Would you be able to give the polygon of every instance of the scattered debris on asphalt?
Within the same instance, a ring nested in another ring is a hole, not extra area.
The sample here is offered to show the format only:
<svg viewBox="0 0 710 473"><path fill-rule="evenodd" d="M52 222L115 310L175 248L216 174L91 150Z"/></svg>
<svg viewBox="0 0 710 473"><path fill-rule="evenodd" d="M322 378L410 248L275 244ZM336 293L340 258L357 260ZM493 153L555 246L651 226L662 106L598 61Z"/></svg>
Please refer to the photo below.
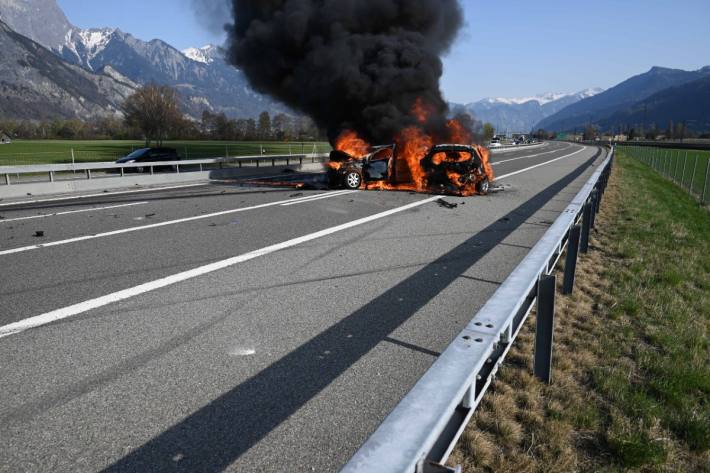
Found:
<svg viewBox="0 0 710 473"><path fill-rule="evenodd" d="M43 231L36 231L34 235L34 237L41 238L45 236L45 232Z"/></svg>
<svg viewBox="0 0 710 473"><path fill-rule="evenodd" d="M216 223L212 223L208 226L213 227L217 227L217 224Z"/></svg>
<svg viewBox="0 0 710 473"><path fill-rule="evenodd" d="M146 214L145 217L147 218L151 218L157 215L154 213L150 213L152 214Z"/></svg>
<svg viewBox="0 0 710 473"><path fill-rule="evenodd" d="M289 196L291 198L299 197L305 195L301 192L297 193L296 193Z"/></svg>
<svg viewBox="0 0 710 473"><path fill-rule="evenodd" d="M458 204L453 203L449 202L442 198L437 200L437 204L441 207L449 209L454 209L458 207Z"/></svg>

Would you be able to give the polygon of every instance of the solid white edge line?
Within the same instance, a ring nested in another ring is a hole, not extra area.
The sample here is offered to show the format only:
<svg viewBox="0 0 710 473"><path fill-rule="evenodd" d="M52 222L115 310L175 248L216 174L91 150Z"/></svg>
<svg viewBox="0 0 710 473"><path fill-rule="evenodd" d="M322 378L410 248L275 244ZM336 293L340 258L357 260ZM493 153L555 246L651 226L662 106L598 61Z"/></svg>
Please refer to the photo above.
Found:
<svg viewBox="0 0 710 473"><path fill-rule="evenodd" d="M160 191L205 186L209 185L209 183L201 183L197 184L194 184L175 186L150 188L146 189L139 189L127 191L112 192L108 192L93 194L87 194L76 196L69 196L35 200L31 200L15 202L1 203L0 207L41 203L89 198L107 196L121 195L146 192L156 192Z"/></svg>
<svg viewBox="0 0 710 473"><path fill-rule="evenodd" d="M22 247L0 251L0 256L4 256L39 249L63 245L83 241L130 233L172 225L222 216L237 213L281 205L286 203L295 202L308 201L316 197L324 198L340 196L342 192L331 192L333 193L317 194L314 196L308 196L296 199L291 199L224 211L173 220L147 225L122 229L96 234L83 236L62 240L41 244Z"/></svg>
<svg viewBox="0 0 710 473"><path fill-rule="evenodd" d="M563 148L556 149L554 150L536 154L519 157L491 163L492 167L497 165L515 161L525 159L542 156L543 155L566 150L570 148L574 147L574 145L570 145Z"/></svg>
<svg viewBox="0 0 710 473"><path fill-rule="evenodd" d="M93 211L100 211L121 208L148 204L150 202L139 202L103 207L97 207L86 209L77 210L61 212L50 214L46 214L31 216L21 217L6 219L0 219L0 224L5 223L21 221L44 218L74 214L79 213L85 213Z"/></svg>
<svg viewBox="0 0 710 473"><path fill-rule="evenodd" d="M528 171L537 168L547 165L560 160L565 159L580 153L586 150L588 148L583 148L570 154L548 161L523 169L507 174L500 176L496 177L495 180L496 181L517 175Z"/></svg>
<svg viewBox="0 0 710 473"><path fill-rule="evenodd" d="M2 338L44 325L64 319L98 308L136 296L230 267L250 260L289 248L339 232L415 208L438 200L441 196L436 196L420 201L323 230L227 259L193 269L150 282L53 311L0 327L0 338Z"/></svg>

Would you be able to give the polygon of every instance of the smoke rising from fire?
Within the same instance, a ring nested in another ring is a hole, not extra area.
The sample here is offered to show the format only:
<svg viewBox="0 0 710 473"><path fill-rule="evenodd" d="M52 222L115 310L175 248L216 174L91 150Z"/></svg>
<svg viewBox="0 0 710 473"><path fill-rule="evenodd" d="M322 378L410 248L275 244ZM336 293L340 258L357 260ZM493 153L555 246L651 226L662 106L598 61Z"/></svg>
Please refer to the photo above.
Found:
<svg viewBox="0 0 710 473"><path fill-rule="evenodd" d="M458 0L232 0L234 23L226 28L229 36L227 60L243 70L253 87L312 117L320 127L327 130L332 141L344 130L355 130L370 143L388 143L403 129L417 125L433 137L446 136L446 116L448 108L439 88L439 81L443 72L441 57L454 42L464 19ZM413 111L419 101L427 108L427 121L422 125Z"/></svg>

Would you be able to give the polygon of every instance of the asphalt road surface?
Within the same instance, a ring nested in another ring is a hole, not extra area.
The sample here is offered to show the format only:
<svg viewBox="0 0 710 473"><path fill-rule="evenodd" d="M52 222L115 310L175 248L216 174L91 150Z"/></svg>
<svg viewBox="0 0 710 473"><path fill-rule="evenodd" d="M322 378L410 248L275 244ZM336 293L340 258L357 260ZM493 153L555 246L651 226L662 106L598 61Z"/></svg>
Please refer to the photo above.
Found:
<svg viewBox="0 0 710 473"><path fill-rule="evenodd" d="M113 193L77 199L50 198L28 203L0 201L0 472L215 472L337 472L473 316L562 211L606 154L602 149L555 142L544 147L496 155L494 168L506 190L484 197L444 198L456 208L441 206L436 197L411 193L312 191L222 183L141 192Z"/></svg>

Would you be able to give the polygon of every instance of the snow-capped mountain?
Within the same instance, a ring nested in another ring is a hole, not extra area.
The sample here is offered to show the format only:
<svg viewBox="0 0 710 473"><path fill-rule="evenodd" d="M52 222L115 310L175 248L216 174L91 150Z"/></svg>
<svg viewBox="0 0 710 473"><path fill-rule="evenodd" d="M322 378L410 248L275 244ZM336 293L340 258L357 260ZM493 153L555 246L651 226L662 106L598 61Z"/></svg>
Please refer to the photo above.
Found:
<svg viewBox="0 0 710 473"><path fill-rule="evenodd" d="M493 124L499 132L528 132L540 121L579 101L603 92L602 89L594 88L575 93L546 93L528 97L514 98L488 98L462 106L454 106L454 108L463 108L479 120Z"/></svg>
<svg viewBox="0 0 710 473"><path fill-rule="evenodd" d="M212 64L221 54L218 46L212 45L211 44L200 48L189 48L182 51L185 56L194 61L199 62L205 64Z"/></svg>
<svg viewBox="0 0 710 473"><path fill-rule="evenodd" d="M117 28L101 28L81 29L72 25L54 0L0 0L0 15L12 29L46 47L68 62L78 65L90 71L102 73L109 67L110 76L121 76L138 85L153 83L170 85L180 90L187 113L198 119L204 110L223 112L232 117L257 117L263 110L273 113L288 112L287 108L267 97L254 92L242 72L226 63L219 48L211 45L200 48L191 48L183 52L160 40L143 41Z"/></svg>

